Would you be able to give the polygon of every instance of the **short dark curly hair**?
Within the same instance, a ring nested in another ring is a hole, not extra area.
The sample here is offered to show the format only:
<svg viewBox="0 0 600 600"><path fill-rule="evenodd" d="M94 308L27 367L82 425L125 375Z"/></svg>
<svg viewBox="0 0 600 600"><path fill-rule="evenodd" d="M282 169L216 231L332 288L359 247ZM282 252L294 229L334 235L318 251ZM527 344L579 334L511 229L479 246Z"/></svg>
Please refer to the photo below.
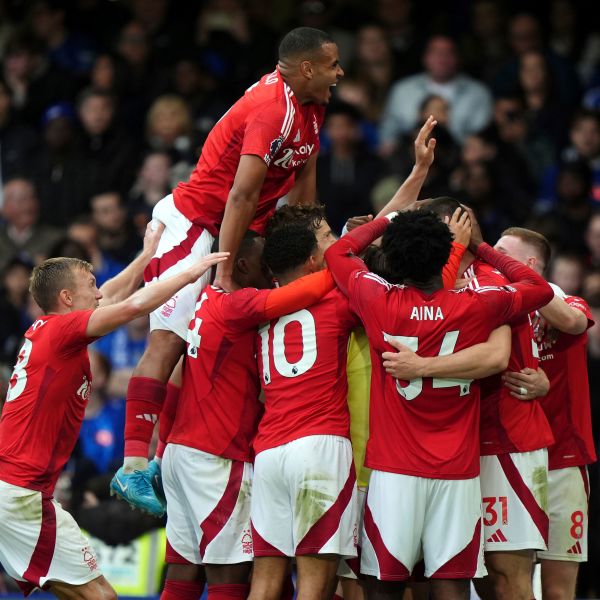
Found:
<svg viewBox="0 0 600 600"><path fill-rule="evenodd" d="M267 222L265 236L268 237L278 228L289 224L296 224L304 226L314 232L316 232L326 218L325 209L323 205L308 206L298 205L282 205Z"/></svg>
<svg viewBox="0 0 600 600"><path fill-rule="evenodd" d="M278 227L267 239L263 253L263 260L265 264L271 271L275 277L279 277L285 273L302 265L317 251L317 239L314 233L306 226L295 223Z"/></svg>
<svg viewBox="0 0 600 600"><path fill-rule="evenodd" d="M384 255L386 264L395 281L411 280L420 283L426 283L436 276L440 276L443 268L449 259L453 237L447 225L441 221L436 214L428 210L420 210L399 213L390 224L383 235L381 248Z"/></svg>

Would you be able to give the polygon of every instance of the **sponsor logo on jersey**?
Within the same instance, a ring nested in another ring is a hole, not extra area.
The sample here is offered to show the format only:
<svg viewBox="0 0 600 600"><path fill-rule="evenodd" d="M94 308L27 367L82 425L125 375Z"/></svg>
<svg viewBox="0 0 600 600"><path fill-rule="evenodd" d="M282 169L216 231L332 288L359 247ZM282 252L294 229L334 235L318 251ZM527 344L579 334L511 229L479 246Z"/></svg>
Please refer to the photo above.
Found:
<svg viewBox="0 0 600 600"><path fill-rule="evenodd" d="M290 167L296 167L306 163L312 152L316 144L307 143L297 148L286 148L284 149L281 157L274 162L275 165L286 169ZM300 157L296 158L297 154Z"/></svg>
<svg viewBox="0 0 600 600"><path fill-rule="evenodd" d="M300 133L300 129L298 129L297 133L293 141L295 143L296 143L300 142L301 138Z"/></svg>
<svg viewBox="0 0 600 600"><path fill-rule="evenodd" d="M315 135L318 135L319 133L319 129L316 117L313 113L313 124Z"/></svg>
<svg viewBox="0 0 600 600"><path fill-rule="evenodd" d="M274 157L280 149L284 141L282 136L279 136L271 142L269 149L269 156Z"/></svg>
<svg viewBox="0 0 600 600"><path fill-rule="evenodd" d="M83 376L83 381L81 385L78 389L76 393L79 396L85 401L87 401L89 397L91 390L91 385L86 376Z"/></svg>

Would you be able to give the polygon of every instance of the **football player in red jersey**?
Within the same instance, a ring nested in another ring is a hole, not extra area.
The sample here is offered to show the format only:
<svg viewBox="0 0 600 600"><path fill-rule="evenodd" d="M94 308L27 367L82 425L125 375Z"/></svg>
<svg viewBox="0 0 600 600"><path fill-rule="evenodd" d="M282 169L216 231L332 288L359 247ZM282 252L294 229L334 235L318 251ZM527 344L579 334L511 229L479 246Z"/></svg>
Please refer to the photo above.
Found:
<svg viewBox="0 0 600 600"><path fill-rule="evenodd" d="M468 593L468 580L475 575L481 551L481 501L479 483L479 388L471 380L416 378L405 385L386 375L379 355L390 347L387 341L394 338L427 356L445 355L483 341L495 327L550 301L551 289L538 275L497 253L474 234L471 241L472 251L505 272L514 283L500 287L490 286L482 290L443 290L440 273L450 253L451 236L446 225L428 211L400 213L388 228L387 220L378 219L349 233L326 252L327 265L364 324L370 342L374 373L371 382L370 436L367 447L366 465L373 468L365 513L361 567L374 598L396 597L401 582L408 579L422 549L426 576L431 578L434 598L464 598ZM370 273L356 256L374 239L383 234L382 248L388 265L405 285L392 285ZM439 531L446 531L445 544L440 544Z"/></svg>
<svg viewBox="0 0 600 600"><path fill-rule="evenodd" d="M52 497L55 484L77 441L92 383L87 347L92 341L131 320L155 309L179 289L202 276L211 266L228 257L223 253L206 256L177 275L132 293L139 284L143 270L156 247L151 233L145 244L146 251L120 274L97 289L90 263L72 258L52 258L35 267L29 289L44 313L28 330L11 378L0 424L0 562L26 594L38 587L49 588L57 597L95 600L117 598L114 592L99 570L95 553L73 519Z"/></svg>
<svg viewBox="0 0 600 600"><path fill-rule="evenodd" d="M548 448L549 467L548 484L549 538L547 551L538 552L536 556L541 560L543 597L559 600L567 600L575 597L578 564L587 560L587 543L589 488L587 466L596 460L591 424L591 415L586 353L587 329L594 324L589 307L582 298L566 296L560 288L551 284L556 294L548 305L540 309L537 335L541 366L550 379L550 391L540 401L551 426L556 442ZM535 231L515 227L505 230L494 248L543 274L550 259L550 246L545 238ZM527 398L531 392L530 374L526 373L508 373L505 383L515 395Z"/></svg>
<svg viewBox="0 0 600 600"><path fill-rule="evenodd" d="M520 371L528 375L531 394L523 398L515 396L503 385L500 374L481 380L481 486L484 505L484 523L487 579L477 581L477 588L484 597L516 598L529 600L533 595L531 584L531 571L534 549L545 550L548 535L547 494L547 448L554 440L551 429L538 397L548 392L549 384L546 375L538 365L537 348L533 340L533 331L529 314L511 321L512 346L508 369L514 372ZM505 285L508 281L500 270L466 252L461 265L471 288L485 291L487 287ZM453 198L441 197L423 201L422 206L433 211L440 217L450 215L460 204ZM436 374L449 376L443 369L437 370L436 358L429 361Z"/></svg>
<svg viewBox="0 0 600 600"><path fill-rule="evenodd" d="M180 270L197 257L208 253L215 236L219 234L220 248L235 254L245 231L249 228L261 234L279 199L286 195L290 203L314 203L316 194L315 183L316 160L319 147L319 132L324 116L324 108L331 96L331 88L344 75L338 61L338 48L329 35L316 29L302 27L293 30L284 37L279 47L279 61L276 69L249 88L212 129L203 147L200 159L188 182L182 183L155 206L153 217L167 226L155 256L146 270L146 281L159 279ZM149 441L166 394L166 383L182 354L188 326L198 294L209 283L207 278L175 294L151 315L151 333L148 348L136 368L128 388L125 436L125 461L118 480L125 485L128 478L146 478L147 506L158 503L149 482L147 457ZM217 269L215 284L228 292L236 288L231 276L233 265L230 260ZM126 500L136 503L114 479L112 489ZM137 417L150 414L150 420Z"/></svg>

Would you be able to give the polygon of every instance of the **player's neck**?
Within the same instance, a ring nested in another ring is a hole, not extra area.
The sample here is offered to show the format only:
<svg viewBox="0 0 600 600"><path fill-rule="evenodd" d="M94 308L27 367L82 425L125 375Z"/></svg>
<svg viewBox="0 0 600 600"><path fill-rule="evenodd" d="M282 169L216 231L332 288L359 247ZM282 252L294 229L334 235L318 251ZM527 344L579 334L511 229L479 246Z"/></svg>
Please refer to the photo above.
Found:
<svg viewBox="0 0 600 600"><path fill-rule="evenodd" d="M418 289L426 294L432 294L438 290L443 288L443 283L442 276L440 275L434 277L427 282L417 282L409 279L405 279L404 282L405 286L413 287Z"/></svg>
<svg viewBox="0 0 600 600"><path fill-rule="evenodd" d="M467 249L462 257L461 262L459 268L459 277L463 276L462 275L475 259L475 255L473 254Z"/></svg>
<svg viewBox="0 0 600 600"><path fill-rule="evenodd" d="M305 265L302 266L278 276L277 275L277 280L280 286L286 285L310 273L310 271L305 268Z"/></svg>
<svg viewBox="0 0 600 600"><path fill-rule="evenodd" d="M302 78L297 76L293 71L293 67L279 62L279 71L283 79L293 92L299 104L309 103L310 99L305 96L302 84Z"/></svg>

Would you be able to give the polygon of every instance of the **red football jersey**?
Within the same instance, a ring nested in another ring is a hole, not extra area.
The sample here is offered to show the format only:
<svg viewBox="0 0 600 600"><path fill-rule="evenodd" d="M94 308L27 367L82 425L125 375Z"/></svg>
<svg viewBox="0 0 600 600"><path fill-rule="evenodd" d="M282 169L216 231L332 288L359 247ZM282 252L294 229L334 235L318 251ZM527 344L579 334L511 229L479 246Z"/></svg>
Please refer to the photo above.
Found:
<svg viewBox="0 0 600 600"><path fill-rule="evenodd" d="M241 99L237 101L212 129L203 147L201 156L188 182L180 183L173 192L175 204L179 211L196 224L203 226L213 235L217 235L223 216L226 202L236 174L241 155L257 155L269 166L261 191L255 216L250 228L262 234L266 223L275 210L277 201L293 187L296 172L319 150L319 132L324 116L324 107L316 104L299 104L294 94L277 69L249 88Z"/></svg>
<svg viewBox="0 0 600 600"><path fill-rule="evenodd" d="M403 383L386 374L381 357L382 352L393 350L386 340L394 338L422 356L447 355L486 340L493 329L509 319L521 310L521 297L512 286L491 287L476 291L465 289L458 291L441 289L429 295L416 288L393 285L367 271L357 271L349 280L350 307L361 317L370 342L372 363L371 394L369 417L370 430L365 464L372 469L422 477L444 479L465 479L479 475L479 387L477 381L437 378L419 378Z"/></svg>
<svg viewBox="0 0 600 600"><path fill-rule="evenodd" d="M481 448L481 455L495 455L513 452L522 452L531 451L546 447L553 443L552 431L538 399L525 402L514 398L501 380L501 373L481 380L481 426L480 430ZM534 369L538 367L537 347L534 341L531 319L527 315L511 322L511 352L507 370L516 372L526 367ZM469 285L473 289L484 289L488 286L500 286L507 285L508 281L505 276L492 266L480 260L475 260L465 272L464 277L474 277Z"/></svg>
<svg viewBox="0 0 600 600"><path fill-rule="evenodd" d="M541 398L541 404L549 421L554 435L555 443L549 447L549 469L557 469L594 463L596 459L591 423L590 399L587 366L587 332L577 335L572 335L549 328L538 345L540 355L541 365L550 380L550 390L545 397ZM582 311L588 319L588 328L594 324L588 304L580 297L565 297L566 301L569 305Z"/></svg>
<svg viewBox="0 0 600 600"><path fill-rule="evenodd" d="M338 290L334 289L315 305L282 317L261 327L259 331L259 371L262 376L261 384L265 395L265 412L253 445L256 453L310 435L334 435L349 437L349 412L347 404L347 382L346 369L348 341L351 329L359 324L355 315L350 311L346 297Z"/></svg>
<svg viewBox="0 0 600 600"><path fill-rule="evenodd" d="M58 476L72 453L78 437L91 387L91 375L87 347L94 339L86 336L86 329L92 310L39 317L28 330L10 381L7 397L0 422L0 479L12 484L52 495Z"/></svg>
<svg viewBox="0 0 600 600"><path fill-rule="evenodd" d="M260 389L256 357L256 326L265 319L265 303L270 291L248 288L228 293L209 285L201 294L196 305L195 315L190 324L187 337L187 351L181 392L175 420L167 442L184 445L226 458L248 462L252 460L251 445L263 406L258 399Z"/></svg>

